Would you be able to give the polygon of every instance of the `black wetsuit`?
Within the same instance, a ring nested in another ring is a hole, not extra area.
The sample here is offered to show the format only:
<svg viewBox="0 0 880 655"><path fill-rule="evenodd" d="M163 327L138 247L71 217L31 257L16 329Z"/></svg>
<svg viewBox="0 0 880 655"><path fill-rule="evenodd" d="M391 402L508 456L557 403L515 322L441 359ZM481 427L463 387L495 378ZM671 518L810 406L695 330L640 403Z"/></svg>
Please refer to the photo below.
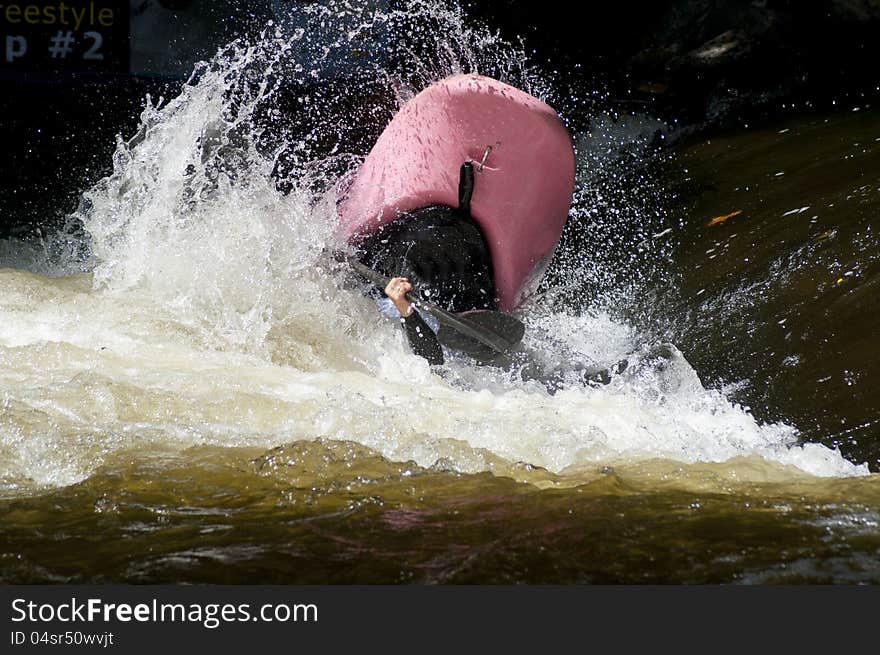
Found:
<svg viewBox="0 0 880 655"><path fill-rule="evenodd" d="M445 362L442 348L434 332L425 322L417 311L413 310L409 316L400 318L410 346L414 353L426 359L432 365L439 365Z"/></svg>
<svg viewBox="0 0 880 655"><path fill-rule="evenodd" d="M406 277L418 288L423 297L453 313L477 309L496 309L494 278L489 249L480 227L470 215L470 204L474 189L474 170L472 162L461 165L459 185L459 206L431 205L404 213L374 233L363 238L358 245L364 264L388 277ZM435 333L414 310L409 317L400 318L412 350L433 365L445 363L443 353Z"/></svg>

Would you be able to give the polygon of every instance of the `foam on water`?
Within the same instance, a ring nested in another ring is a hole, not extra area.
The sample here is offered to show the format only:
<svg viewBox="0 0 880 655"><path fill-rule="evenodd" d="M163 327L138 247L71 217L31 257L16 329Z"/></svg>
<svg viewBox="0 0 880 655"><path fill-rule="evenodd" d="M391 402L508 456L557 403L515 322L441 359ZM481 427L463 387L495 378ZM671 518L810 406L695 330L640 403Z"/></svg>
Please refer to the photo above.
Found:
<svg viewBox="0 0 880 655"><path fill-rule="evenodd" d="M756 456L821 476L866 474L867 469L818 444L799 445L795 428L784 424L758 425L747 409L730 402L722 391L706 388L678 350L664 367L637 362L650 346L608 306L581 297L574 309L549 288L524 311L528 344L550 360L609 363L625 357L636 363L604 388L585 387L572 378L553 396L535 382L523 382L516 375L454 359L440 371L409 352L398 327L381 316L361 287L323 253L335 246L335 189L363 153L345 152L341 124L359 119L338 114L332 103L309 109L306 135L291 142L277 100L288 74L311 77L327 58L289 66L290 51L306 36L273 31L256 44L234 43L198 69L177 99L147 104L138 136L118 143L113 173L87 192L78 214L89 236L91 273L58 279L12 270L0 270L0 480L8 484L66 485L85 478L112 453L184 448L199 444L267 447L317 437L354 440L392 458L430 466L440 460L462 471L486 470L488 456L564 471L593 463L663 458L683 462L716 462ZM410 13L377 13L360 25L407 21L389 52L399 59L361 73L373 86L379 79L401 101L413 85L466 69L496 75L547 98L549 88L516 49L484 29L468 27L460 13L437 3L415 2ZM649 236L664 233L655 216L644 219L632 257L658 261ZM597 274L587 252L566 259L565 277L574 281ZM435 61L403 56L416 48L406 40L418 39L419 52L442 53ZM582 176L578 203L598 193ZM286 156L285 191L278 191L278 161ZM586 147L580 150L594 168L604 161ZM632 300L631 276L624 294ZM440 22L446 31L425 27Z"/></svg>

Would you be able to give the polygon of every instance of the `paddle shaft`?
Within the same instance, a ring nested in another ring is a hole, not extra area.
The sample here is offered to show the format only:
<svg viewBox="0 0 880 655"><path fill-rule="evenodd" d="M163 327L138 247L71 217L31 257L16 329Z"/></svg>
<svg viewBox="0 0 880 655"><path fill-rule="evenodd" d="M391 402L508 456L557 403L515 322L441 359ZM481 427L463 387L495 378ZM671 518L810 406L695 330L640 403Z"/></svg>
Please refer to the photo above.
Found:
<svg viewBox="0 0 880 655"><path fill-rule="evenodd" d="M406 299L436 318L440 322L491 348L500 354L505 353L517 345L499 335L491 333L484 329L475 327L466 322L466 318L461 318L421 298L412 291L406 294ZM350 265L354 271L384 291L391 279L366 266L355 258L343 253L338 255Z"/></svg>
<svg viewBox="0 0 880 655"><path fill-rule="evenodd" d="M342 255L354 271L384 291L392 278L384 276L365 265L353 257L346 255ZM410 303L423 302L413 292L408 292L405 297Z"/></svg>

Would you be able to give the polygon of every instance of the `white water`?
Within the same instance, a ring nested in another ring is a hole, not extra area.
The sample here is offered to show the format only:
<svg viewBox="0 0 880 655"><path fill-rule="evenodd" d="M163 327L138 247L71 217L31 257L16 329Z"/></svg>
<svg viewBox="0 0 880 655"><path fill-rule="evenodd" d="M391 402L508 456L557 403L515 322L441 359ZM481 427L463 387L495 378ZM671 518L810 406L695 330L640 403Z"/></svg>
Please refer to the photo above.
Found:
<svg viewBox="0 0 880 655"><path fill-rule="evenodd" d="M297 142L291 193L279 194L270 175L279 146L257 150L263 136L289 119L276 112L257 122L254 108L271 101L276 89L273 76L285 61L285 48L298 43L279 33L253 47L233 47L205 66L177 99L144 110L141 137L116 149L113 174L90 190L79 215L91 237L91 261L66 268L92 267L92 272L57 278L16 270L0 270L0 480L5 486L66 485L84 479L111 456L183 449L198 444L268 447L314 437L355 440L391 458L430 466L439 460L461 471L486 470L494 457L541 466L556 472L591 464L662 458L682 462L721 462L740 457L758 457L820 476L867 474L867 469L820 445L798 445L795 428L782 424L759 425L747 410L728 401L721 391L703 388L694 370L679 354L664 371L641 367L596 390L573 382L555 395L506 373L455 360L438 372L408 351L401 333L322 251L335 243L335 187L315 194L315 177L327 178L326 158L309 157L309 149ZM646 347L631 328L586 302L578 315L557 311L551 291L524 310L529 344L553 358L609 363ZM540 94L542 80L521 66L522 55L485 31L467 29L458 14L417 2L418 10L448 26L444 42L432 45L441 63L416 60L401 70L434 79L465 69L497 74L512 70L509 80ZM339 121L356 119L313 111L322 122L310 134L333 140ZM403 99L414 91L394 68L374 71ZM212 174L206 163L223 161L234 174ZM570 277L588 274L588 261ZM333 162L355 160L334 152Z"/></svg>

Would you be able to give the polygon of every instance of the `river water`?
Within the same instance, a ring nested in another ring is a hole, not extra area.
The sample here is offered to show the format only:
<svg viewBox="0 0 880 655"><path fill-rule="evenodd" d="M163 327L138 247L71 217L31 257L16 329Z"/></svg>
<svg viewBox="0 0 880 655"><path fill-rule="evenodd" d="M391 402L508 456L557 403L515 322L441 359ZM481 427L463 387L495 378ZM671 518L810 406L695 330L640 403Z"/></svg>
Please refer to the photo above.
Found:
<svg viewBox="0 0 880 655"><path fill-rule="evenodd" d="M299 85L333 63L333 48L291 63L291 49L317 47L302 30L272 28L257 44L235 43L199 68L178 97L147 104L138 133L120 138L110 175L88 191L66 229L40 244L3 242L0 252L0 574L2 582L463 583L880 582L879 398L869 382L878 368L876 294L880 244L871 223L880 202L880 115L862 107L655 149L664 126L648 118L590 111L589 93L560 89L516 48L442 4L415 2L410 12L344 21L346 32L392 26L387 59L365 66L348 88L371 100L364 115L318 85ZM552 359L611 362L671 341L675 357L663 366L645 360L600 389L569 382L553 396L538 384L458 359L435 371L408 351L397 325L383 318L358 282L323 253L337 245L334 198L387 116L427 82L463 70L475 70L507 80L559 106L572 128L580 166L573 215L545 285L521 312L529 343Z"/></svg>

